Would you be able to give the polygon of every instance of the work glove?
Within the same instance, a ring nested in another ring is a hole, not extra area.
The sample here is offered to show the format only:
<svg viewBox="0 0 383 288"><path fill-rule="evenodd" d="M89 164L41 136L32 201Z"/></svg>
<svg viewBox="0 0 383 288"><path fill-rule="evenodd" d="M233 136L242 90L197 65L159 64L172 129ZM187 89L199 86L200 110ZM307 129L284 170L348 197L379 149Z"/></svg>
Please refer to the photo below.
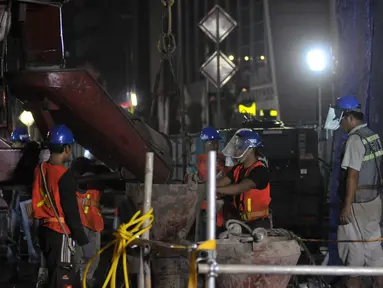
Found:
<svg viewBox="0 0 383 288"><path fill-rule="evenodd" d="M189 185L194 183L198 183L200 180L199 175L198 177L198 173L188 173L185 177L184 182L186 183L184 184L189 184Z"/></svg>
<svg viewBox="0 0 383 288"><path fill-rule="evenodd" d="M95 254L94 247L90 244L92 243L88 243L88 244L81 246L83 254L83 258L86 260L88 260L92 258Z"/></svg>

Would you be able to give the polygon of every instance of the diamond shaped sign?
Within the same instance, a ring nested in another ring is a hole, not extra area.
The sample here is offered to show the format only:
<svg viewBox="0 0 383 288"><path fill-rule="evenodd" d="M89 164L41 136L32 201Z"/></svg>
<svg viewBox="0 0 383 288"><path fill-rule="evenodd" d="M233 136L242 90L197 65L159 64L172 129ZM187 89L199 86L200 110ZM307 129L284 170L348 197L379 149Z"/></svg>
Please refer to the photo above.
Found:
<svg viewBox="0 0 383 288"><path fill-rule="evenodd" d="M201 73L208 79L217 87L223 87L232 77L236 73L237 69L234 63L230 61L226 55L220 52L215 52L201 67ZM219 73L219 78L218 73L217 64L219 56L219 62L220 66ZM218 84L218 78L220 79Z"/></svg>
<svg viewBox="0 0 383 288"><path fill-rule="evenodd" d="M218 42L222 42L237 25L236 21L218 5L215 5L204 18L200 21L199 26L202 31L213 41L217 43ZM218 25L218 30L217 28Z"/></svg>

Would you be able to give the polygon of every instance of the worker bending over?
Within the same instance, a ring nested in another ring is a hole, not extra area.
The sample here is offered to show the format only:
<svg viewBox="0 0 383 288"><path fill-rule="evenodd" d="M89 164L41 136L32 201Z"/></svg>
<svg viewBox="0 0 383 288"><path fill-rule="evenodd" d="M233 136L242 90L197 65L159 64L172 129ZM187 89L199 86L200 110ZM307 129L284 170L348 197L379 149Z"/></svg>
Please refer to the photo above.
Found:
<svg viewBox="0 0 383 288"><path fill-rule="evenodd" d="M223 150L223 154L227 157L231 157L238 160L239 164L235 165L225 176L217 181L217 192L221 194L233 196L233 204L236 209L238 217L253 229L258 227L271 228L271 221L269 217L270 192L269 173L266 159L262 157L258 149L263 146L261 139L258 133L249 129L240 129L235 134Z"/></svg>
<svg viewBox="0 0 383 288"><path fill-rule="evenodd" d="M77 186L73 176L63 165L69 158L72 152L71 146L74 142L73 134L66 126L62 125L52 127L47 136L49 149L51 154L48 162L44 162L37 166L34 173L34 178L32 194L32 201L34 217L41 220L41 225L39 228L39 243L45 259L48 270L48 287L54 288L73 287L71 288L79 287L80 283L80 278L73 266L75 253L74 248L74 241L82 248L85 258L90 259L93 255L93 250L90 245L81 222L76 194Z"/></svg>
<svg viewBox="0 0 383 288"><path fill-rule="evenodd" d="M335 106L330 108L326 121L325 129L336 130L340 127L348 134L348 139L343 148L341 164L342 169L339 193L341 204L340 224L338 228L338 240L365 240L381 237L380 223L382 214L382 206L380 194L382 185L381 164L383 152L379 136L369 128L363 121L364 116L361 109L361 104L352 96L343 96L338 99ZM339 255L346 266L356 266L383 267L383 253L381 242L374 242L358 243L338 243ZM360 287L361 283L360 277L348 277L346 287ZM374 277L378 287L383 287L382 277Z"/></svg>
<svg viewBox="0 0 383 288"><path fill-rule="evenodd" d="M100 191L91 187L91 185L85 184L79 184L77 194L78 204L81 220L93 251L92 254L95 255L100 250L101 240L101 232L104 228L104 223L100 208ZM92 161L84 157L79 157L72 165L71 169L77 176L90 176L95 174L92 171ZM77 267L81 272L80 274L82 278L88 261L88 259L83 257L83 253L79 246L76 251L76 259ZM87 273L87 287L95 287L94 275L99 263L99 256L92 263Z"/></svg>

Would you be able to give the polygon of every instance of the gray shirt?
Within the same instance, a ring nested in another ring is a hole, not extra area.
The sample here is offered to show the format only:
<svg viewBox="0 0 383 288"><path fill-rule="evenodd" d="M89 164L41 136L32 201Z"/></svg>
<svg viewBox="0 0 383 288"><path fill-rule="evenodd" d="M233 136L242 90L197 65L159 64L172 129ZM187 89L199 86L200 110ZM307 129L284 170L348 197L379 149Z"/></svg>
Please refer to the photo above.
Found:
<svg viewBox="0 0 383 288"><path fill-rule="evenodd" d="M365 148L363 143L361 139L358 135L351 135L348 139L346 143L345 152L342 163L341 164L342 169L348 170L347 169L347 168L351 168L355 170L360 171L362 167L364 155L365 153ZM349 134L351 134L360 129L367 126L367 124L364 124L357 126L350 131Z"/></svg>

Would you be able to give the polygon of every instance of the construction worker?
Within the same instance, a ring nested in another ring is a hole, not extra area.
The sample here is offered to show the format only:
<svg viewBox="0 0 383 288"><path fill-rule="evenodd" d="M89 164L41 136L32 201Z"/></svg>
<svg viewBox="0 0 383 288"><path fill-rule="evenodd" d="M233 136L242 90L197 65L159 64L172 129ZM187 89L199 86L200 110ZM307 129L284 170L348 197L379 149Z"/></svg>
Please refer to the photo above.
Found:
<svg viewBox="0 0 383 288"><path fill-rule="evenodd" d="M52 128L47 135L48 145L51 154L49 160L38 165L35 170L32 191L32 204L34 217L41 220L41 225L39 228L39 243L45 259L48 270L48 279L49 287L79 287L80 283L80 278L73 267L75 250L74 245L78 245L82 247L84 258L89 259L93 256L93 249L89 242L83 226L81 222L76 194L77 186L73 176L63 165L71 156L74 140L72 132L64 125L57 125Z"/></svg>
<svg viewBox="0 0 383 288"><path fill-rule="evenodd" d="M30 136L26 127L19 127L21 128L16 128L11 134L10 140L12 148L23 148L30 140Z"/></svg>
<svg viewBox="0 0 383 288"><path fill-rule="evenodd" d="M100 250L101 240L101 232L104 228L104 224L100 209L100 191L91 187L86 184L79 184L77 193L78 205L81 218L86 234L93 249L93 256ZM79 157L73 163L71 169L76 176L88 176L95 174L91 172L92 168L92 161L84 157ZM81 272L81 277L85 270L87 263L87 259L84 259L82 250L77 247L76 256L77 266ZM87 287L91 287L94 283L94 278L93 276L98 266L99 258L97 258L92 264L86 276L87 278Z"/></svg>
<svg viewBox="0 0 383 288"><path fill-rule="evenodd" d="M25 206L25 204L30 202L31 196L31 191L27 187L31 185L33 180L33 170L38 162L39 145L35 142L31 141L26 127L19 128L16 128L12 133L10 139L12 148L21 149L22 155L13 173L12 177L13 182L25 185L25 188L21 188L13 191L11 204L12 208L11 223L11 234L13 239L17 244L19 242L21 227L27 242L29 261L29 263L39 264L39 256L35 249L33 242L28 215L22 214L21 205ZM13 263L17 260L16 251L19 249L8 249L8 261Z"/></svg>
<svg viewBox="0 0 383 288"><path fill-rule="evenodd" d="M225 158L223 154L218 152L219 148L219 141L222 139L218 132L215 128L210 126L210 127L203 128L200 135L200 139L204 146L204 153L198 156L197 157L196 166L193 173L188 174L187 178L190 177L196 182L206 182L207 178L207 170L208 166L207 159L209 151L217 151L217 164L216 169L218 178L222 177L226 173L225 168ZM224 223L223 213L222 208L217 214L217 227L223 227ZM207 204L206 199L202 206L202 210L206 210Z"/></svg>
<svg viewBox="0 0 383 288"><path fill-rule="evenodd" d="M337 99L335 107L330 107L325 125L325 129L336 130L341 127L344 132L348 133L348 138L343 148L341 164L342 169L339 194L341 202L340 222L337 235L338 240L358 240L380 238L381 234L380 224L382 213L382 205L380 196L382 176L380 170L383 152L382 145L378 134L369 129L364 121L364 116L361 109L361 105L354 96L344 96ZM354 243L338 243L339 256L346 266L358 266L383 267L383 250L380 242ZM360 287L361 283L360 277L348 277L346 287ZM374 277L379 287L383 287L382 277Z"/></svg>
<svg viewBox="0 0 383 288"><path fill-rule="evenodd" d="M219 148L219 141L223 139L220 136L218 131L213 127L207 127L201 130L200 139L204 145L204 149L205 153L198 156L196 165L198 178L203 182L206 182L207 178L207 156L209 151L214 151L218 152ZM221 176L225 167L225 156L221 153L217 153L217 177Z"/></svg>
<svg viewBox="0 0 383 288"><path fill-rule="evenodd" d="M239 164L235 165L225 176L217 181L217 192L224 195L233 196L233 204L236 209L237 217L243 221L249 226L254 229L258 227L271 228L271 221L269 217L270 191L269 174L267 162L258 149L263 146L260 137L258 133L249 129L240 129L235 134L223 150L222 152L226 157L230 157L238 160Z"/></svg>
<svg viewBox="0 0 383 288"><path fill-rule="evenodd" d="M46 284L48 281L48 271L46 263L46 261L42 252L40 252L40 267L38 271L37 281L36 286L36 288L44 288ZM46 147L46 143L42 143L41 145L41 149L39 155L39 161L40 165L41 163L49 161L50 156L50 152L48 148Z"/></svg>

